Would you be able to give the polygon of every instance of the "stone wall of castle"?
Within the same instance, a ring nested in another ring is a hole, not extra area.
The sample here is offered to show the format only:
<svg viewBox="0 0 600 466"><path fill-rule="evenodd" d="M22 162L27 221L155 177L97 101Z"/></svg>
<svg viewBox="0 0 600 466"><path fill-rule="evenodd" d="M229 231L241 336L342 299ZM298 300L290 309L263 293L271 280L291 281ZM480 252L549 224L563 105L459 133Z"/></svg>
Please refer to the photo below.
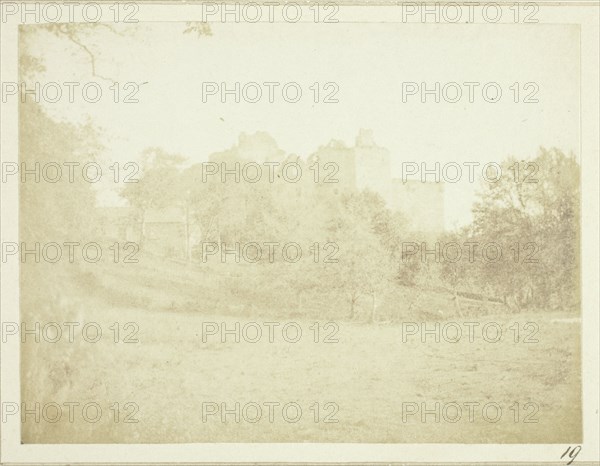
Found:
<svg viewBox="0 0 600 466"><path fill-rule="evenodd" d="M380 194L386 202L390 209L402 212L409 222L411 229L415 231L436 234L444 231L444 187L442 183L411 181L404 182L400 179L391 178L391 156L388 150L377 145L374 140L372 131L361 129L356 139L354 147L347 147L342 142L333 141L327 146L322 146L310 159L317 160L322 164L326 162L335 162L339 167L339 173L337 177L340 181L336 187L340 191L369 189Z"/></svg>
<svg viewBox="0 0 600 466"><path fill-rule="evenodd" d="M356 139L355 147L353 149L355 155L356 187L359 190L369 189L378 193L389 203L392 196L391 160L390 153L387 149L378 146L374 143L372 131L361 129Z"/></svg>
<svg viewBox="0 0 600 466"><path fill-rule="evenodd" d="M444 231L444 187L443 183L423 182L416 180L411 180L404 182L400 179L392 179L392 195L389 205L391 209L403 212L408 220L411 229L418 232L433 233L439 233Z"/></svg>
<svg viewBox="0 0 600 466"><path fill-rule="evenodd" d="M320 183L319 187L330 190L335 194L340 194L367 189L379 193L386 202L390 209L402 212L407 219L413 231L434 234L444 232L444 188L442 183L414 181L403 182L399 179L392 178L392 159L389 150L376 144L371 130L360 129L353 147L349 147L340 141L333 140L316 151L304 162L296 156L285 156L284 151L280 150L272 137L266 133L256 133L252 135L241 134L237 145L228 150L211 155L208 159L214 162L230 162L244 160L260 163L266 161L276 161L282 164L287 161L297 161L302 165L304 174L301 182L284 187L290 194L299 195L314 188L314 163L319 165L319 178L322 182L325 176L331 176L337 183ZM240 206L231 206L233 211L240 211ZM333 165L327 167L328 162Z"/></svg>

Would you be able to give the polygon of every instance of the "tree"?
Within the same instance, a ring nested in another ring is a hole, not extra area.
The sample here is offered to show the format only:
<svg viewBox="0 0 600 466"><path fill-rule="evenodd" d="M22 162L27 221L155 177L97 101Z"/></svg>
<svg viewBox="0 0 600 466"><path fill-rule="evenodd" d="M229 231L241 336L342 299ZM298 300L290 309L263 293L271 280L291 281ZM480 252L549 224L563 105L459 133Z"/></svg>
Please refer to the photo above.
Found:
<svg viewBox="0 0 600 466"><path fill-rule="evenodd" d="M503 297L507 305L517 310L529 305L559 307L574 307L579 303L579 283L580 179L579 166L573 155L568 156L557 149L548 150L541 148L538 156L530 161L519 161L514 158L507 159L502 165L502 177L498 182L487 184L479 195L479 199L473 210L474 219L471 240L481 243L502 242L504 256L502 261L488 262L480 261L476 272L482 285L486 284Z"/></svg>
<svg viewBox="0 0 600 466"><path fill-rule="evenodd" d="M145 229L146 215L150 209L161 209L182 202L186 195L184 186L179 183L180 171L180 166L186 159L178 154L170 154L160 148L147 148L142 155L141 170L142 174L137 183L128 183L121 192L121 196L128 200L130 205L137 210L140 228L139 233L139 245L142 249L146 233Z"/></svg>
<svg viewBox="0 0 600 466"><path fill-rule="evenodd" d="M375 323L377 310L378 298L390 284L393 278L393 270L390 255L384 246L384 242L378 233L382 228L380 213L383 204L378 196L367 191L361 193L351 194L343 199L340 215L334 222L334 238L339 247L339 262L335 268L337 272L336 286L346 292L350 301L350 318L354 319L356 315L355 305L361 296L369 296L371 300L370 321Z"/></svg>

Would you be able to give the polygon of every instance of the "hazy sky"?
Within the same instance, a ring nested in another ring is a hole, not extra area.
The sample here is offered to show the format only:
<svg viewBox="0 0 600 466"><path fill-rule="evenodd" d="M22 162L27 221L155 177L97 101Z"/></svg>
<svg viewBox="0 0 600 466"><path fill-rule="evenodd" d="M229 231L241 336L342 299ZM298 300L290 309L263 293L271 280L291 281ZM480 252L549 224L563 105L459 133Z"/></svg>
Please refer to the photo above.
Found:
<svg viewBox="0 0 600 466"><path fill-rule="evenodd" d="M579 34L576 26L552 25L434 25L387 23L316 24L312 23L236 24L212 24L212 37L183 34L185 23L154 23L130 27L120 37L103 27L86 35L86 43L96 56L97 72L121 82L146 82L137 95L139 104L112 103L107 81L100 81L106 96L98 103L67 103L47 104L52 114L78 122L88 114L104 131L107 158L118 161L136 161L144 147L158 146L202 162L210 153L232 147L241 132L267 131L284 151L305 157L333 138L352 145L360 127L373 129L376 143L391 150L395 176L399 176L402 161L433 162L500 161L508 156L533 157L541 145L579 153ZM42 76L44 81L91 81L89 57L73 43L44 33L38 35L35 50L43 55L47 70ZM265 94L259 103L221 103L217 95L202 103L202 82L258 82L297 82L304 93L298 104L283 101L279 86L275 92L275 103L269 103ZM402 101L402 82L430 83L497 82L504 93L499 103L488 103L483 99L480 86L475 89L475 103L468 103L467 86L459 103L422 103L418 94ZM446 187L446 227L468 223L475 185L463 182ZM314 103L310 86L314 83L337 82L339 103ZM522 87L525 82L537 82L539 103L514 103L510 85L521 82L521 100L527 94Z"/></svg>

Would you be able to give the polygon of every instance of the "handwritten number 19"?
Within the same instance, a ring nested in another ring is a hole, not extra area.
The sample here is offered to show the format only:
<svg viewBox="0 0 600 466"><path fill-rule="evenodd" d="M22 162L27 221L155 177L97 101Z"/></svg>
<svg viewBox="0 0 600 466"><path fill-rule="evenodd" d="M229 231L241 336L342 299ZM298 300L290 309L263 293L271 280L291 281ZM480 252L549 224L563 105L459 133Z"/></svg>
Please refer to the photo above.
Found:
<svg viewBox="0 0 600 466"><path fill-rule="evenodd" d="M567 464L567 465L571 465L581 450L581 446L576 446L578 447L569 447L563 454L560 458L564 458L567 454L568 456L566 457L571 459L570 460Z"/></svg>

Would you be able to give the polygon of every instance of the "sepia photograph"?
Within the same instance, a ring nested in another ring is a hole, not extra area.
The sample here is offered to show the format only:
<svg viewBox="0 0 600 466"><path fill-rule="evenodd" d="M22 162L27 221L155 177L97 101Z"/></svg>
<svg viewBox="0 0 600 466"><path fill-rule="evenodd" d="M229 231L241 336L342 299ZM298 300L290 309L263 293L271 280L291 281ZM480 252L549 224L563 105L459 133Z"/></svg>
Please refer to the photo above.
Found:
<svg viewBox="0 0 600 466"><path fill-rule="evenodd" d="M597 358L597 237L598 217L598 113L584 120L581 113L598 99L598 46L582 48L582 25L573 20L544 20L544 5L517 2L512 6L407 3L353 7L332 3L196 3L191 15L176 15L177 5L158 7L144 3L20 4L2 3L2 27L11 28L12 52L1 52L16 76L2 80L3 129L2 144L2 290L15 298L8 316L6 294L2 303L2 376L17 388L2 391L2 447L6 450L8 430L15 431L21 447L52 448L139 444L149 450L172 444L322 444L348 452L355 446L423 445L422 462L434 443L442 461L445 445L542 446L559 465L597 458L597 441L585 429L598 420L597 401L597 368L585 373ZM586 68L594 71L596 91L583 95ZM16 356L6 364L9 347Z"/></svg>

